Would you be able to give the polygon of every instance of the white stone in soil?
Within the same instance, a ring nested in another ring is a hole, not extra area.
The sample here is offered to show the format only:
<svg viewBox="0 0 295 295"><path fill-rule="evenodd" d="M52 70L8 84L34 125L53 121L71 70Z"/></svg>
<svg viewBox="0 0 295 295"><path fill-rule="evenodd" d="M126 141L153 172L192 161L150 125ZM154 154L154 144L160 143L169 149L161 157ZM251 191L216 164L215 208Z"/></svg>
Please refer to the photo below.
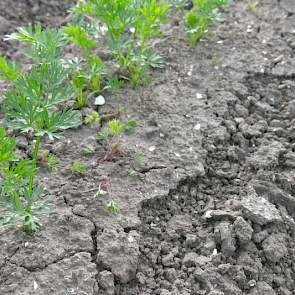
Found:
<svg viewBox="0 0 295 295"><path fill-rule="evenodd" d="M263 225L273 222L275 223L282 222L282 217L277 209L274 205L264 198L258 195L253 187L249 186L248 190L248 194L241 200L241 207L246 217L253 222L258 224Z"/></svg>
<svg viewBox="0 0 295 295"><path fill-rule="evenodd" d="M101 106L105 104L105 98L101 95L97 96L95 99L95 103L93 103L97 106Z"/></svg>

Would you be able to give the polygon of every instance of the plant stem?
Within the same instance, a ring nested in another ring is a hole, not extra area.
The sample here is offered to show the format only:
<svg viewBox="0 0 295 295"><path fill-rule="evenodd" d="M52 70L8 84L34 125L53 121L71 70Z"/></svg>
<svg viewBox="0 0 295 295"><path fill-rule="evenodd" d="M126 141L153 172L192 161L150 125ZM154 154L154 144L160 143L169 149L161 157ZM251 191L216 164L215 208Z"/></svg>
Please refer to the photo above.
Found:
<svg viewBox="0 0 295 295"><path fill-rule="evenodd" d="M31 199L33 192L34 179L35 175L36 172L35 172L37 160L39 149L41 138L39 135L37 138L36 136L36 140L33 153L32 166L34 170L33 174L30 176L29 185L29 195Z"/></svg>
<svg viewBox="0 0 295 295"><path fill-rule="evenodd" d="M31 216L31 211L32 199L33 193L34 179L36 172L35 173L36 167L36 165L38 154L41 138L39 135L37 138L36 136L36 140L33 153L32 166L34 171L30 177L29 182L29 193L28 197L29 199L27 203L27 205L25 209L25 218L24 231L29 234L33 232L32 225L31 220L30 222Z"/></svg>

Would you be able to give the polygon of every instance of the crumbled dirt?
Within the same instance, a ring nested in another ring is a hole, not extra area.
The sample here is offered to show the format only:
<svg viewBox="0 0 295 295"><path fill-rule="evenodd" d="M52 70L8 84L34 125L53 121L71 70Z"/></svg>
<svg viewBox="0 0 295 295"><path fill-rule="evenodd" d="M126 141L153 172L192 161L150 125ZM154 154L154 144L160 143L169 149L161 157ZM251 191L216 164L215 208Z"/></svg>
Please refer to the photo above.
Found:
<svg viewBox="0 0 295 295"><path fill-rule="evenodd" d="M152 84L134 91L127 87L120 95L126 114L138 122L136 132L123 138L122 153L111 162L101 162L106 147L96 142L97 127L85 126L68 132L65 140L53 143L43 141L43 147L56 153L61 163L59 171L50 173L40 168L40 180L50 195L52 213L44 222L43 228L35 236L26 236L19 231L1 232L0 269L0 294L153 295L237 295L242 294L295 295L295 185L295 148L294 144L295 86L295 31L294 6L292 1L260 0L256 8L251 8L248 1L236 1L223 12L224 20L215 24L202 42L193 50L187 45L182 27L178 25L182 15L175 14L166 28L163 38L155 41L155 47L167 60L166 69L153 73ZM82 176L73 174L69 168L74 159L87 164L87 173ZM106 210L106 204L113 199L122 211L115 216ZM115 98L107 97L107 104L98 111L103 113L113 110L116 103ZM96 146L96 154L84 157L80 149L88 144ZM132 161L132 155L136 150L144 154L144 164L139 166ZM107 183L109 193L99 198L94 196L96 188ZM30 150L30 145L20 138L23 153ZM130 177L131 170L136 170L138 177Z"/></svg>

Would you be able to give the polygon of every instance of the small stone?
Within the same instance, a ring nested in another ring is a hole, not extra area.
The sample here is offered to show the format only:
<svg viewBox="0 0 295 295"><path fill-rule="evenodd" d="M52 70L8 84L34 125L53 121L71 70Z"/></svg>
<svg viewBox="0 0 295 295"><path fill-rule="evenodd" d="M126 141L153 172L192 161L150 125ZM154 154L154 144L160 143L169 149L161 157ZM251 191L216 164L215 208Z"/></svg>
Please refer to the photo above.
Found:
<svg viewBox="0 0 295 295"><path fill-rule="evenodd" d="M164 274L165 278L170 282L171 282L171 283L175 281L177 277L177 271L173 268L167 268L169 269L165 269Z"/></svg>
<svg viewBox="0 0 295 295"><path fill-rule="evenodd" d="M97 96L95 99L95 103L93 103L97 106L101 106L105 104L105 98L101 95Z"/></svg>
<svg viewBox="0 0 295 295"><path fill-rule="evenodd" d="M7 33L8 33L9 29L11 25L9 21L7 19L0 15L0 33L1 35Z"/></svg>
<svg viewBox="0 0 295 295"><path fill-rule="evenodd" d="M174 255L171 253L168 254L162 257L162 264L165 266L170 266L174 263L173 262Z"/></svg>
<svg viewBox="0 0 295 295"><path fill-rule="evenodd" d="M293 152L289 151L285 156L285 164L286 166L291 168L295 168L295 152Z"/></svg>
<svg viewBox="0 0 295 295"><path fill-rule="evenodd" d="M105 292L104 294L107 295L114 295L115 293L114 275L109 271L106 271L106 270L99 273L99 285L103 288Z"/></svg>
<svg viewBox="0 0 295 295"><path fill-rule="evenodd" d="M221 245L221 252L227 257L231 257L235 252L236 250L234 237L233 239L232 235L231 228L228 222L221 222L216 228L217 232L219 232L220 239Z"/></svg>
<svg viewBox="0 0 295 295"><path fill-rule="evenodd" d="M257 285L251 291L249 294L252 295L276 295L276 293L272 288L272 287L265 282L264 281L262 282L257 282Z"/></svg>
<svg viewBox="0 0 295 295"><path fill-rule="evenodd" d="M129 237L130 233L128 234L122 231L118 232L117 230L111 229L105 229L103 233L98 237L97 242L99 250L97 257L97 262L101 265L110 270L120 282L124 284L127 283L135 278L138 263L139 255L139 246L134 238L131 243Z"/></svg>
<svg viewBox="0 0 295 295"><path fill-rule="evenodd" d="M227 219L234 221L238 217L240 213L238 212L229 211L221 210L209 210L205 212L204 217L206 219L210 219L216 221Z"/></svg>
<svg viewBox="0 0 295 295"><path fill-rule="evenodd" d="M84 107L81 111L82 116L85 117L92 114L94 111L93 109L88 107Z"/></svg>
<svg viewBox="0 0 295 295"><path fill-rule="evenodd" d="M193 234L187 234L186 237L186 241L185 239L184 245L189 248L194 248L200 245L200 240L197 235Z"/></svg>
<svg viewBox="0 0 295 295"><path fill-rule="evenodd" d="M166 289L161 289L160 295L172 295L172 293Z"/></svg>
<svg viewBox="0 0 295 295"><path fill-rule="evenodd" d="M25 149L28 147L28 141L26 137L24 136L19 136L17 137L16 138L16 142L18 147Z"/></svg>
<svg viewBox="0 0 295 295"><path fill-rule="evenodd" d="M145 276L142 272L138 272L136 275L136 278L139 283L139 284L144 285L146 280Z"/></svg>
<svg viewBox="0 0 295 295"><path fill-rule="evenodd" d="M275 206L264 198L259 196L258 195L253 187L249 185L248 189L248 193L241 201L241 206L244 212L245 216L254 222L260 225L264 225L268 223L275 222L281 222L282 218L279 212Z"/></svg>
<svg viewBox="0 0 295 295"><path fill-rule="evenodd" d="M252 227L241 217L238 217L234 223L234 230L237 237L239 241L242 245L246 244L251 240L253 231Z"/></svg>
<svg viewBox="0 0 295 295"><path fill-rule="evenodd" d="M210 258L205 256L201 256L196 253L192 252L190 252L185 255L182 261L182 264L187 267L202 266L206 265L207 263L211 261L211 259Z"/></svg>
<svg viewBox="0 0 295 295"><path fill-rule="evenodd" d="M265 255L268 260L272 262L278 262L283 258L288 255L288 250L285 244L286 242L284 237L283 234L275 234L270 236L263 241L262 246Z"/></svg>
<svg viewBox="0 0 295 295"><path fill-rule="evenodd" d="M256 281L253 279L249 281L248 282L248 286L252 288L256 285Z"/></svg>
<svg viewBox="0 0 295 295"><path fill-rule="evenodd" d="M34 279L33 286L34 290L38 289L39 287L39 286L35 280Z"/></svg>
<svg viewBox="0 0 295 295"><path fill-rule="evenodd" d="M221 291L216 290L212 290L212 292L211 290L209 294L208 292L208 295L225 295L225 293Z"/></svg>
<svg viewBox="0 0 295 295"><path fill-rule="evenodd" d="M243 106L244 105L236 104L235 109L236 112L239 117L247 118L249 114L249 113L248 109Z"/></svg>
<svg viewBox="0 0 295 295"><path fill-rule="evenodd" d="M186 233L191 231L192 227L192 219L190 215L174 215L169 221L167 227L167 232L174 231L180 234L181 234L185 235Z"/></svg>
<svg viewBox="0 0 295 295"><path fill-rule="evenodd" d="M260 243L267 238L269 234L268 234L267 230L262 230L264 231L261 231L257 233L253 234L253 241L258 244Z"/></svg>
<svg viewBox="0 0 295 295"><path fill-rule="evenodd" d="M151 152L153 152L157 149L156 148L155 146L151 146L151 148L150 146L148 150Z"/></svg>
<svg viewBox="0 0 295 295"><path fill-rule="evenodd" d="M201 128L201 124L197 124L194 126L194 130L195 130L199 131Z"/></svg>

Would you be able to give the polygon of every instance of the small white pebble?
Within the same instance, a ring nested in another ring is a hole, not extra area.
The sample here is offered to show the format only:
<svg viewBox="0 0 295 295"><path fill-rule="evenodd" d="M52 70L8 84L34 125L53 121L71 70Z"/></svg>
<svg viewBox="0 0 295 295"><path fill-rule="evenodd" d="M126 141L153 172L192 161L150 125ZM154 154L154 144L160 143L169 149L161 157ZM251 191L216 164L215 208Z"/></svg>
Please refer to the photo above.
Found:
<svg viewBox="0 0 295 295"><path fill-rule="evenodd" d="M101 95L97 96L95 99L95 103L93 104L100 106L105 104L105 98Z"/></svg>
<svg viewBox="0 0 295 295"><path fill-rule="evenodd" d="M155 151L156 147L155 146L151 146L151 148L150 146L148 150L151 152Z"/></svg>
<svg viewBox="0 0 295 295"><path fill-rule="evenodd" d="M128 236L128 240L130 243L134 242L134 238L130 235Z"/></svg>
<svg viewBox="0 0 295 295"><path fill-rule="evenodd" d="M197 124L194 126L194 130L195 130L199 131L201 128L201 124L197 123L199 124Z"/></svg>
<svg viewBox="0 0 295 295"><path fill-rule="evenodd" d="M212 210L208 210L205 214L204 217L207 219L211 218L211 216Z"/></svg>
<svg viewBox="0 0 295 295"><path fill-rule="evenodd" d="M39 286L35 280L33 283L34 290L38 289L39 287Z"/></svg>

